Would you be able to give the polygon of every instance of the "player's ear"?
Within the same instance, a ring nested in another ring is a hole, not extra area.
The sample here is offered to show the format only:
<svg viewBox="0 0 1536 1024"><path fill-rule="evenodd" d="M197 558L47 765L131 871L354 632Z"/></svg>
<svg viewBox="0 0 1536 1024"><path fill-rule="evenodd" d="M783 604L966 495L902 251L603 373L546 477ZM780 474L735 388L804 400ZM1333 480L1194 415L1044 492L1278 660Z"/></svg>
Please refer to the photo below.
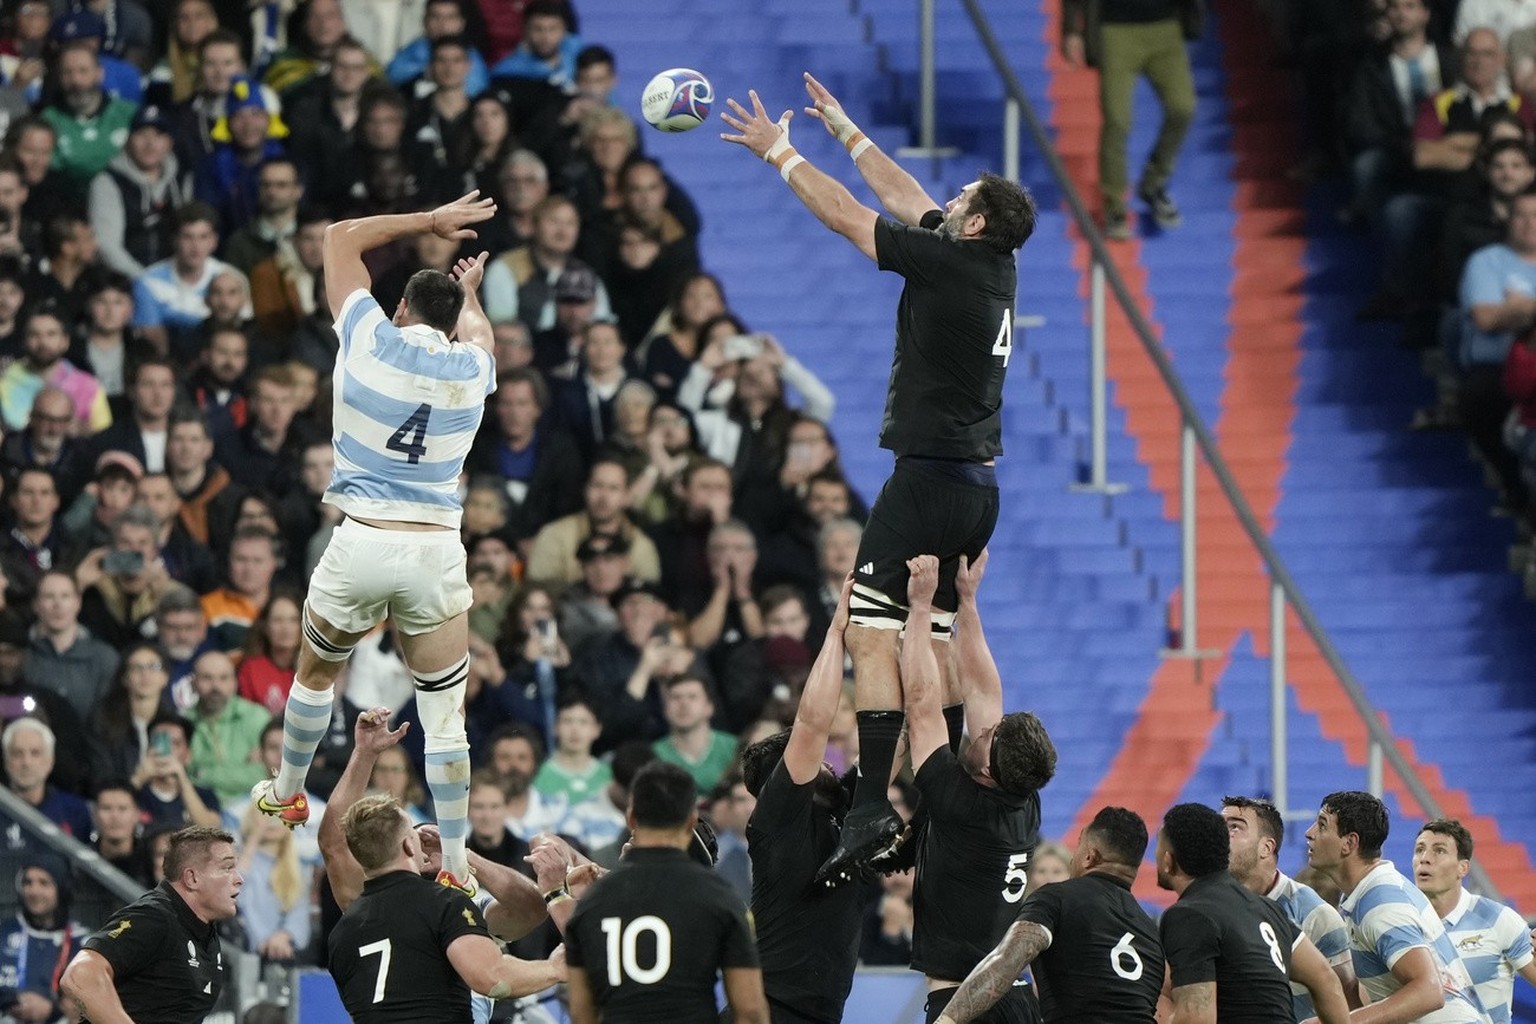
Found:
<svg viewBox="0 0 1536 1024"><path fill-rule="evenodd" d="M405 317L407 310L406 300L402 297L399 302L392 318L392 323L397 326L401 325Z"/></svg>

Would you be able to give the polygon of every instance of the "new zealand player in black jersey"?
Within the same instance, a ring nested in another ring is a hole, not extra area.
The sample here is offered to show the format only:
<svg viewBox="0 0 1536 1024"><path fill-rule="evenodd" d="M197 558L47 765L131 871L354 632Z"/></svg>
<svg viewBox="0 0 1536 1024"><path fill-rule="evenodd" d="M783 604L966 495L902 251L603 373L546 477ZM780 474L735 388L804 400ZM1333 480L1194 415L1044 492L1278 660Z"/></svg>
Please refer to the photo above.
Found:
<svg viewBox="0 0 1536 1024"><path fill-rule="evenodd" d="M472 992L493 1000L531 994L563 980L566 966L558 953L547 961L525 961L504 955L478 905L459 891L438 885L420 873L432 867L424 851L423 840L395 801L386 796L360 798L377 752L397 743L407 728L387 729L388 710L380 707L358 717L355 752L334 792L321 828L320 843L333 892L345 911L329 938L330 968L350 1017L359 1024L410 1024L428 1022L460 1024L470 1019ZM517 938L544 919L542 899L529 879L471 856L484 890L498 898L491 906L498 935Z"/></svg>
<svg viewBox="0 0 1536 1024"><path fill-rule="evenodd" d="M910 560L908 590L911 621L902 644L901 663L910 750L916 785L930 816L917 841L912 967L928 976L927 1021L936 1021L961 983L1005 935L1024 896L1027 862L1039 840L1040 808L1038 791L1054 776L1057 754L1049 737L1035 715L1021 711L1002 716L1001 681L983 635L974 600L987 558L984 552L973 568L962 559L957 575L960 611L955 624L960 676L966 683L966 714L973 741L959 757L952 753L941 705L939 668L928 623L939 575L939 559L928 554ZM1039 1007L1026 985L1012 990L978 1020L1003 1024L1025 1024L1039 1019Z"/></svg>
<svg viewBox="0 0 1536 1024"><path fill-rule="evenodd" d="M1278 904L1246 890L1229 873L1229 838L1226 822L1217 811L1199 804L1180 804L1168 810L1158 837L1156 860L1159 885L1178 894L1178 901L1164 913L1159 926L1171 977L1171 996L1176 1024L1214 1024L1231 1021L1246 1024L1295 1024L1290 979L1309 990L1322 1024L1348 1024L1349 1011L1340 983L1327 961L1306 936L1298 930Z"/></svg>
<svg viewBox="0 0 1536 1024"><path fill-rule="evenodd" d="M102 1023L128 1021L187 1024L203 1021L218 999L227 976L216 924L237 915L236 901L242 885L232 834L208 827L191 827L172 834L164 861L165 881L113 915L105 926L88 937L61 977L61 991L76 1002L86 1019Z"/></svg>
<svg viewBox="0 0 1536 1024"><path fill-rule="evenodd" d="M856 964L866 887L861 885L826 886L814 884L816 871L835 846L848 796L824 759L828 735L840 701L844 653L843 638L852 581L845 581L835 615L805 683L792 728L747 747L741 758L744 784L757 801L746 830L752 869L752 911L772 1024L839 1024Z"/></svg>
<svg viewBox="0 0 1536 1024"><path fill-rule="evenodd" d="M714 1024L719 1014L714 995L717 976L723 974L726 998L737 1024L768 1024L769 1019L751 926L739 896L721 876L689 856L695 837L697 790L692 777L679 766L657 761L640 770L633 781L628 815L632 843L619 865L586 891L566 926L571 1024L629 1024L636 1021L664 1021L670 1024Z"/></svg>
<svg viewBox="0 0 1536 1024"><path fill-rule="evenodd" d="M828 879L850 864L869 860L887 849L902 826L885 793L902 723L897 634L908 617L904 605L908 559L927 552L941 561L933 614L934 631L946 633L957 609L953 578L962 554L974 562L990 538L999 512L994 460L1002 452L1000 417L1004 379L1012 348L1016 275L1015 252L1033 232L1036 210L1028 191L1001 177L984 173L941 209L918 182L853 125L830 92L807 73L804 80L814 106L806 110L844 143L864 179L891 217L881 217L797 153L789 141L790 110L771 122L754 91L750 113L733 100L721 119L740 134L722 136L774 165L799 199L829 228L848 239L878 265L906 279L897 310L895 348L880 444L896 454L895 469L874 503L857 555L851 625L845 637L854 663L861 775L838 848L820 874Z"/></svg>
<svg viewBox="0 0 1536 1024"><path fill-rule="evenodd" d="M1124 808L1105 807L1081 833L1068 880L1042 886L1027 898L1002 943L974 970L948 1004L937 1024L964 1024L977 1018L1012 989L1025 966L1032 962L1045 1024L1155 1024L1158 999L1165 980L1165 964L1156 925L1130 893L1149 840L1141 817Z"/></svg>

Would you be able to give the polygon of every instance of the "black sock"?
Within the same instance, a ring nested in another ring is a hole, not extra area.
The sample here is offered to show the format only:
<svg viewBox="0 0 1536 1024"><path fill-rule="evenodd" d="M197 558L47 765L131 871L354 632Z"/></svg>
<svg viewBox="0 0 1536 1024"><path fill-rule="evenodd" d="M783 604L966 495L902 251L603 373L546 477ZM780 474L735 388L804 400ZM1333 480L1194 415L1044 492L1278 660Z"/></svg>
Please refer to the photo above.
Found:
<svg viewBox="0 0 1536 1024"><path fill-rule="evenodd" d="M963 703L944 705L942 709L947 728L949 748L953 754L958 755L964 731L965 719L965 707Z"/></svg>
<svg viewBox="0 0 1536 1024"><path fill-rule="evenodd" d="M896 749L904 722L904 712L900 710L861 710L856 713L859 741L859 777L854 796L855 806L886 801L892 766Z"/></svg>

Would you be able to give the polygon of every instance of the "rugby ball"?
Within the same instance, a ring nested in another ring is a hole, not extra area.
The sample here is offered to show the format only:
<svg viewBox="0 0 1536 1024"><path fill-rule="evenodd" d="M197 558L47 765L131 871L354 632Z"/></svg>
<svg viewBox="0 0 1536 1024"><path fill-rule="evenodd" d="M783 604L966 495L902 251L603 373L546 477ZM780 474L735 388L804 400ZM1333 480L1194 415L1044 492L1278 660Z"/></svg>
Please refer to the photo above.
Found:
<svg viewBox="0 0 1536 1024"><path fill-rule="evenodd" d="M643 91L641 102L641 114L648 123L659 130L667 132L681 132L693 129L707 119L713 99L713 89L708 79L698 71L685 68L676 68L660 72L652 78Z"/></svg>

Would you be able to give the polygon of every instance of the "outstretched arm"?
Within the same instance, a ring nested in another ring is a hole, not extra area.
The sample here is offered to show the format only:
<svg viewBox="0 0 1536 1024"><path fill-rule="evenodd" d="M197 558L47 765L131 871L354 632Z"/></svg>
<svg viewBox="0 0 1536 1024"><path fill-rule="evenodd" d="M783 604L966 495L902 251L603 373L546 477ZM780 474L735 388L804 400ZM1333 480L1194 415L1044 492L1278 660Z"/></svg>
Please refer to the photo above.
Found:
<svg viewBox="0 0 1536 1024"><path fill-rule="evenodd" d="M1017 980L1023 969L1051 944L1050 932L1037 923L1019 920L1011 926L1000 944L975 967L964 981L938 1020L937 1024L963 1024L983 1014L1006 994Z"/></svg>
<svg viewBox="0 0 1536 1024"><path fill-rule="evenodd" d="M985 636L977 602L977 594L988 560L988 552L984 549L973 565L962 555L956 579L957 594L959 599L953 639L965 704L968 730L971 736L977 736L1000 721L1002 714L1002 691L1000 674Z"/></svg>
<svg viewBox="0 0 1536 1024"><path fill-rule="evenodd" d="M900 670L907 722L910 756L914 771L919 770L933 752L948 743L948 733L942 712L941 679L931 633L932 602L938 579L938 559L931 555L921 555L908 561L909 574L908 595L909 609L906 629L901 643Z"/></svg>
<svg viewBox="0 0 1536 1024"><path fill-rule="evenodd" d="M115 989L113 967L106 958L90 949L83 949L73 958L60 979L60 992L75 1001L89 1020L106 1024L133 1024Z"/></svg>
<svg viewBox="0 0 1536 1024"><path fill-rule="evenodd" d="M469 226L495 216L496 208L493 198L478 198L477 190L428 212L374 216L336 222L326 229L323 247L323 261L327 299L333 315L339 319L342 304L354 291L371 287L371 279L362 258L364 253L400 238L431 232L449 240L463 240L478 237Z"/></svg>
<svg viewBox="0 0 1536 1024"><path fill-rule="evenodd" d="M821 770L828 736L841 697L845 653L844 631L848 623L852 578L851 573L844 581L837 608L821 649L807 677L782 761L793 783L803 785L815 779Z"/></svg>
<svg viewBox="0 0 1536 1024"><path fill-rule="evenodd" d="M350 808L365 796L378 753L398 743L409 727L408 721L392 731L388 727L389 709L380 707L365 712L359 716L354 728L355 749L333 791L320 827L318 843L337 905L344 911L362 891L364 870L350 852L344 834L343 819Z"/></svg>
<svg viewBox="0 0 1536 1024"><path fill-rule="evenodd" d="M480 303L479 292L488 253L483 251L473 259L459 259L452 272L465 291L464 302L457 322L456 337L463 342L476 345L489 352L494 352L494 340L492 326Z"/></svg>
<svg viewBox="0 0 1536 1024"><path fill-rule="evenodd" d="M721 139L745 146L755 155L776 167L800 200L828 227L851 241L869 258L877 259L873 230L878 214L856 201L845 187L809 163L789 144L788 126L794 112L786 110L777 122L770 121L756 92L748 93L754 109L751 114L733 99L726 100L734 114L722 113L722 120L739 134L722 134Z"/></svg>
<svg viewBox="0 0 1536 1024"><path fill-rule="evenodd" d="M864 180L890 215L906 224L917 225L925 214L939 207L912 175L890 158L849 119L834 96L809 73L804 72L804 81L813 105L805 108L807 114L820 120L829 132L845 146Z"/></svg>
<svg viewBox="0 0 1536 1024"><path fill-rule="evenodd" d="M1303 934L1292 951L1289 974L1293 980L1303 985L1310 993L1321 1024L1349 1024L1350 1012L1340 980L1318 948Z"/></svg>

